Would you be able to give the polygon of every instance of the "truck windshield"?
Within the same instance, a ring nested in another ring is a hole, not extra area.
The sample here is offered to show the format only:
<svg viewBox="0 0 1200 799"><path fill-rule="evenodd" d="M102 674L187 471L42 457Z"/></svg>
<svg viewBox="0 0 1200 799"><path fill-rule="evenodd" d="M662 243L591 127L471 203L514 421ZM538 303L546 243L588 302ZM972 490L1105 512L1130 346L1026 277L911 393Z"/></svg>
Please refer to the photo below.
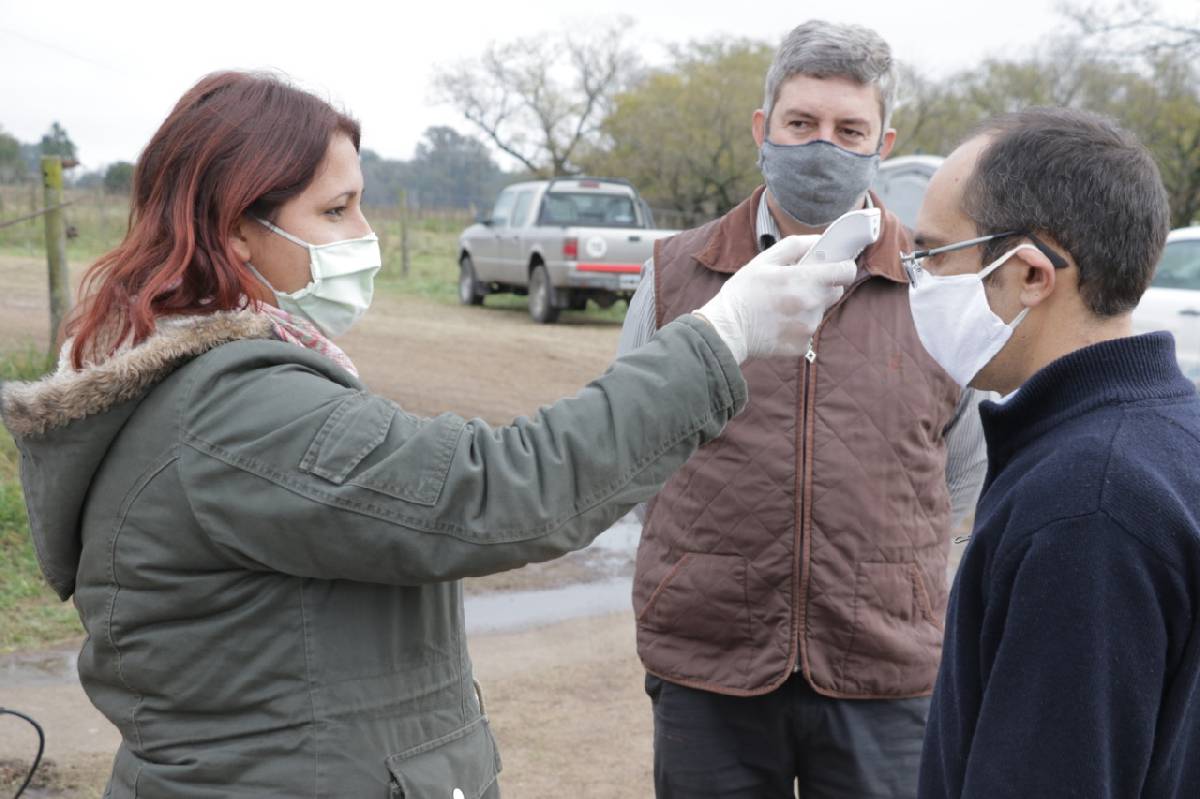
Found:
<svg viewBox="0 0 1200 799"><path fill-rule="evenodd" d="M640 227L641 223L635 204L629 195L597 192L553 192L545 195L538 223L545 225L571 225L593 227Z"/></svg>

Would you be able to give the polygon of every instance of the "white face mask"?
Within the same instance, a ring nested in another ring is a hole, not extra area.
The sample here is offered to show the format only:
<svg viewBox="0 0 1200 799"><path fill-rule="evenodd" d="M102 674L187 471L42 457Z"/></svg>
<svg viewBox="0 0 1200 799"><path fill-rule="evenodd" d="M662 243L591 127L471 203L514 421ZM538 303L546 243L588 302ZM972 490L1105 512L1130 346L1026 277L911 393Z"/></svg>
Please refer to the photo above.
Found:
<svg viewBox="0 0 1200 799"><path fill-rule="evenodd" d="M292 235L266 220L254 217L262 224L275 233L307 249L310 254L311 283L296 292L286 293L278 291L255 270L256 275L271 288L281 309L309 320L327 337L334 338L344 334L366 311L372 302L374 277L383 264L377 236L373 233L359 238L343 240L321 245L313 245Z"/></svg>
<svg viewBox="0 0 1200 799"><path fill-rule="evenodd" d="M909 300L916 329L923 346L935 361L962 387L966 387L982 368L999 353L1030 309L1024 308L1009 325L993 312L988 302L983 280L1021 249L1038 249L1026 242L1010 250L977 273L940 276L925 271L918 266L910 270Z"/></svg>

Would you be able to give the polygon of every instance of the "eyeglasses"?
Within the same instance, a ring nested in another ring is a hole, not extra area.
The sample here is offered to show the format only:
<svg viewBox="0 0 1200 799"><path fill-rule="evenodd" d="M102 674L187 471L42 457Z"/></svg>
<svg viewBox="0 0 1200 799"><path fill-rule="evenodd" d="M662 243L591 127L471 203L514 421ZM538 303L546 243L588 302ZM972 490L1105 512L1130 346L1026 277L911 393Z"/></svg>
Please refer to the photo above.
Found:
<svg viewBox="0 0 1200 799"><path fill-rule="evenodd" d="M921 273L925 271L919 262L928 257L973 247L992 240L1017 236L1027 238L1040 252L1046 256L1056 270L1064 268L1068 265L1064 258L1030 232L1024 231L1013 231L984 236L925 250L919 250L906 254L901 254L901 262L911 285L916 285Z"/></svg>

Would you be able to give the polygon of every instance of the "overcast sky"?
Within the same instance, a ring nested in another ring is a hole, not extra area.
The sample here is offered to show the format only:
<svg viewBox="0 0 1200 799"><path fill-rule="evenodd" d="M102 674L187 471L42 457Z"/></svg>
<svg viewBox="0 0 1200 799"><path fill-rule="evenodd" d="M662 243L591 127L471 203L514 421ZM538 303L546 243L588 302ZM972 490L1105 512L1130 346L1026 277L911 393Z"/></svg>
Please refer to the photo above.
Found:
<svg viewBox="0 0 1200 799"><path fill-rule="evenodd" d="M0 0L0 127L26 142L35 142L58 119L75 141L85 168L119 160L133 160L179 96L204 73L226 68L280 69L301 84L342 105L363 123L363 145L389 158L409 158L424 128L437 123L472 130L451 108L431 104L429 86L432 66L477 54L488 42L595 21L597 9L634 18L632 36L646 62L662 62L665 44L718 35L742 36L777 42L788 29L811 17L866 24L881 32L899 58L938 75L971 66L987 55L1019 55L1045 34L1064 25L1052 0L861 0L857 2L738 2L628 0L500 2L479 0L292 2L131 0L41 2ZM1160 6L1182 19L1200 17L1197 0L1160 0Z"/></svg>

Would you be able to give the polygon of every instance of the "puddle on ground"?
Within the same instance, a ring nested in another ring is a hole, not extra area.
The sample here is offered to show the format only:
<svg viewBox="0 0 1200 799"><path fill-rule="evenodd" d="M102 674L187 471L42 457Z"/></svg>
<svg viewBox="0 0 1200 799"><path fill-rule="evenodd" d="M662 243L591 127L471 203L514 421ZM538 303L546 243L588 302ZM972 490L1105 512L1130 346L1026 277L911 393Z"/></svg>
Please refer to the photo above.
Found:
<svg viewBox="0 0 1200 799"><path fill-rule="evenodd" d="M50 650L52 651L20 652L0 656L0 685L24 684L51 683L77 679L77 650Z"/></svg>
<svg viewBox="0 0 1200 799"><path fill-rule="evenodd" d="M631 608L631 578L618 578L606 581L580 584L545 590L499 592L468 597L465 601L466 626L468 634L506 632L572 619L612 613Z"/></svg>
<svg viewBox="0 0 1200 799"><path fill-rule="evenodd" d="M592 556L588 561L589 571L606 579L537 590L509 590L469 595L464 599L467 634L507 632L578 618L600 615L631 609L631 568L642 528L635 516L629 514L599 536L581 554Z"/></svg>

